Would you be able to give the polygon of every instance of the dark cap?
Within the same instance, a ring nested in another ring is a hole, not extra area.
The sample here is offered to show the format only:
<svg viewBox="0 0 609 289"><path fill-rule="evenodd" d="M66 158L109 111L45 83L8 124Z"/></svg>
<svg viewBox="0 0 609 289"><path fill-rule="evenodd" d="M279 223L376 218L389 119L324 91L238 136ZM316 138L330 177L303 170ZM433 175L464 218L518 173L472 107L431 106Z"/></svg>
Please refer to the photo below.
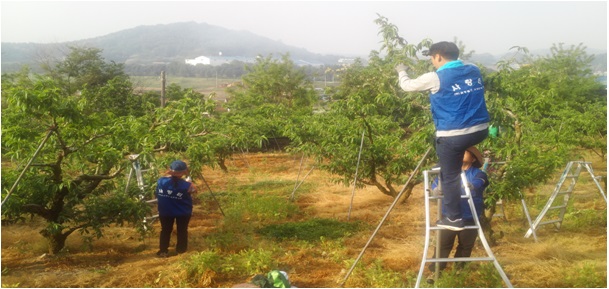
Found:
<svg viewBox="0 0 609 289"><path fill-rule="evenodd" d="M434 43L429 50L422 51L423 56L430 56L438 54L445 58L452 60L458 60L460 52L458 47L454 43L450 42L443 41L443 42Z"/></svg>
<svg viewBox="0 0 609 289"><path fill-rule="evenodd" d="M175 160L177 161L172 162L169 169L166 173L173 176L176 176L180 177L188 174L188 168L185 162L184 162L180 160Z"/></svg>

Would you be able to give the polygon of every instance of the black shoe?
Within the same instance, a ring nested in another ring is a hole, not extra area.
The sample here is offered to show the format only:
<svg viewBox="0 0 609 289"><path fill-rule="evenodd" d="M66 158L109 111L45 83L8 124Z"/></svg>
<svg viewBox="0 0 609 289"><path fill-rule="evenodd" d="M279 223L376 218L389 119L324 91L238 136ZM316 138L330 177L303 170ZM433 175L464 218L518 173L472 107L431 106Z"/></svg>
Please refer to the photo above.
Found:
<svg viewBox="0 0 609 289"><path fill-rule="evenodd" d="M168 252L163 252L159 251L155 254L159 257L162 258L167 258L168 256Z"/></svg>
<svg viewBox="0 0 609 289"><path fill-rule="evenodd" d="M444 217L444 218L438 221L437 221L436 225L439 227L453 231L462 231L464 228L464 223L462 219L452 220L451 221L448 217Z"/></svg>

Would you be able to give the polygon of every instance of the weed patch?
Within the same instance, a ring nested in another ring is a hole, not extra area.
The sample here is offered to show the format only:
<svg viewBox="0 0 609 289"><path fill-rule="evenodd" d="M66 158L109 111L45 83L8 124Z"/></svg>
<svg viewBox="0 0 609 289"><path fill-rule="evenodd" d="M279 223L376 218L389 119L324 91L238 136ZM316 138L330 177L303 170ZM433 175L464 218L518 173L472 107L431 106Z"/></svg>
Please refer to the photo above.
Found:
<svg viewBox="0 0 609 289"><path fill-rule="evenodd" d="M251 249L243 250L236 254L231 254L223 255L219 250L209 250L200 252L181 263L181 267L186 271L187 281L194 286L199 286L208 287L216 282L215 279L232 278L241 278L268 271L277 266L277 262L273 259L273 252L265 249Z"/></svg>
<svg viewBox="0 0 609 289"><path fill-rule="evenodd" d="M356 222L352 223L342 222L336 220L326 219L311 219L300 222L294 222L279 224L275 224L269 225L257 230L257 233L270 238L274 238L279 240L290 239L295 239L309 241L318 241L323 238L328 239L336 239L351 235L361 229L361 223Z"/></svg>
<svg viewBox="0 0 609 289"><path fill-rule="evenodd" d="M574 271L570 270L566 272L565 285L569 287L578 288L606 288L607 282L606 274L599 273L594 267L591 263L586 262Z"/></svg>
<svg viewBox="0 0 609 289"><path fill-rule="evenodd" d="M453 266L441 272L440 277L431 285L422 280L421 284L425 283L428 287L445 288L500 288L505 286L501 277L493 265L489 263L481 264L474 264L468 263L464 268L460 269L456 268Z"/></svg>
<svg viewBox="0 0 609 289"><path fill-rule="evenodd" d="M573 209L566 213L564 217L563 228L567 229L580 230L584 228L591 227L596 227L607 228L607 211L605 210L601 211L592 209Z"/></svg>
<svg viewBox="0 0 609 289"><path fill-rule="evenodd" d="M348 281L347 284L349 287L364 288L401 288L408 287L402 276L403 272L397 272L384 267L382 260L376 259L372 263L366 266L359 264L357 266L357 270ZM349 267L353 264L350 262L346 263L351 263Z"/></svg>

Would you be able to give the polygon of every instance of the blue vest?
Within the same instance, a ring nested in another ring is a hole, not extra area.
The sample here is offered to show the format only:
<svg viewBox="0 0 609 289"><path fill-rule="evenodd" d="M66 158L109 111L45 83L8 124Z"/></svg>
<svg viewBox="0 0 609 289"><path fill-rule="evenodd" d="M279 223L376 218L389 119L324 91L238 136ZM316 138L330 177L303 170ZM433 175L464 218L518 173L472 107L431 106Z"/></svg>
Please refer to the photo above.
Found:
<svg viewBox="0 0 609 289"><path fill-rule="evenodd" d="M436 130L440 131L463 130L474 126L488 123L490 119L486 106L484 95L484 88L481 75L479 69L473 65L464 65L459 61L453 61L437 70L437 74L440 80L440 86L439 91L430 95L431 109Z"/></svg>
<svg viewBox="0 0 609 289"><path fill-rule="evenodd" d="M157 187L156 194L158 205L159 216L171 216L175 217L192 215L192 211L193 205L191 196L188 190L191 185L191 183L180 178L162 177L157 182Z"/></svg>

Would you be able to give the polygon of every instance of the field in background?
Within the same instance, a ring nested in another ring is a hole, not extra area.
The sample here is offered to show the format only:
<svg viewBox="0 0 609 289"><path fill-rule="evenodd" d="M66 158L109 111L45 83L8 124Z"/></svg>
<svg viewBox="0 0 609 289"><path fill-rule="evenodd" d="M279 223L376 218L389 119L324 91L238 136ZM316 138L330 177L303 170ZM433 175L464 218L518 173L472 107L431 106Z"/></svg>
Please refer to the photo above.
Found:
<svg viewBox="0 0 609 289"><path fill-rule="evenodd" d="M2 226L2 287L228 287L248 281L256 274L264 274L271 269L285 270L296 287L337 287L393 200L371 187L356 189L349 221L348 219L352 188L335 184L327 173L314 169L295 193L296 180L301 179L314 163L306 161L299 173L300 157L283 153L251 153L237 156L227 162L229 172L204 168L205 179L219 200L227 216L222 216L202 180L194 180L200 190L190 227L189 252L164 259L156 258L159 224L154 224L155 231L141 241L134 228L126 227L108 228L100 241L84 242L77 233L69 237L65 251L55 256L46 255L46 245L38 233L43 222L36 219L23 223ZM528 226L520 202L506 202L505 207L507 220L496 218L493 222L494 230L504 236L492 250L515 287L607 287L607 205L588 175L584 171L578 182L561 230L557 231L546 225L538 232L539 242L523 238ZM349 287L413 287L421 260L424 241L424 210L422 185L418 185L407 203L397 205L367 250L362 260L345 285ZM446 273L454 283L438 283L448 287L501 287L493 268L481 263L473 263L462 272L450 271ZM524 194L533 220L545 204L561 173L557 171L553 180ZM606 160L591 157L596 174L606 176ZM474 256L485 255L479 243L474 250ZM322 237L314 234L327 228ZM295 202L288 201L294 191Z"/></svg>
<svg viewBox="0 0 609 289"><path fill-rule="evenodd" d="M241 79L213 78L178 77L174 77L170 76L166 76L166 86L173 84L178 84L182 89L191 88L198 92L208 95L212 93L216 94L216 99L224 100L227 96L226 91L227 86L241 81ZM133 82L135 91L161 91L161 77L145 76L130 76L132 82ZM314 88L323 88L327 86L334 86L338 84L338 82L324 81L314 81Z"/></svg>

